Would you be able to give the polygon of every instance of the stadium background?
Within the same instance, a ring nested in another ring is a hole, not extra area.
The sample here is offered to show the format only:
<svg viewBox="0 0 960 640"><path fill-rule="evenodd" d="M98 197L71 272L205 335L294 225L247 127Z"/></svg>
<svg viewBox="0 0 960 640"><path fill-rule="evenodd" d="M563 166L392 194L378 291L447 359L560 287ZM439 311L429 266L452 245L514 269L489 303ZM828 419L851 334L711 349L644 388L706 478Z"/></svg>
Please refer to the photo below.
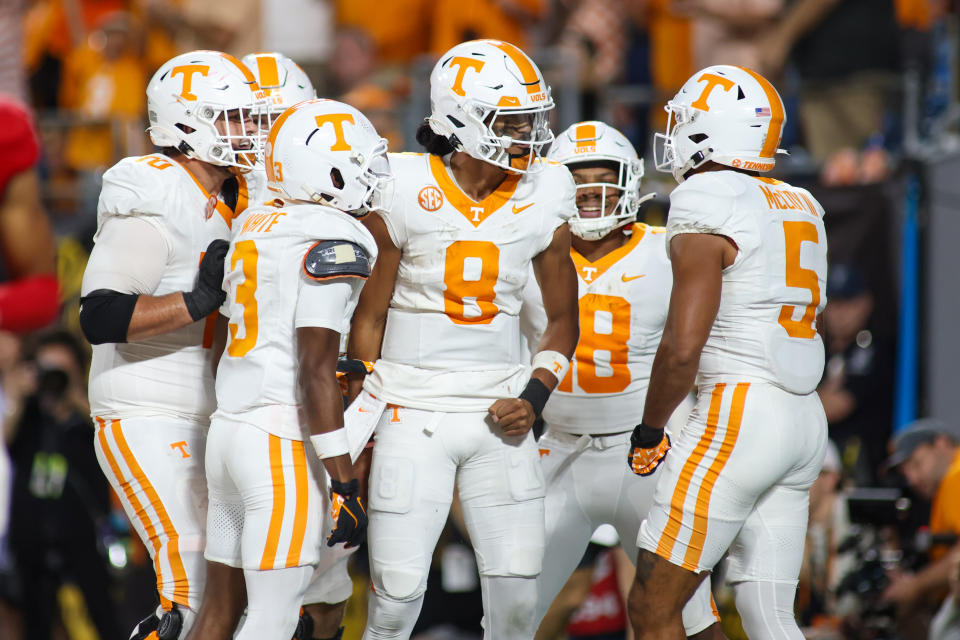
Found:
<svg viewBox="0 0 960 640"><path fill-rule="evenodd" d="M412 133L429 108L427 79L436 55L461 40L484 37L505 39L531 52L549 79L557 105L553 118L554 132L582 119L603 119L628 134L648 163L644 189L659 194L640 214L655 225L664 222L673 178L652 170L651 134L664 128L663 104L695 69L718 62L754 67L775 82L787 106L788 121L775 176L810 188L826 209L831 265L844 265L834 286L840 300L869 294L874 304L855 333L858 342L868 330L874 362L857 382L855 409L830 424L840 455L841 493L873 485L898 488L903 483L881 465L889 435L918 415L932 415L956 424L955 391L960 381L960 344L954 328L960 303L955 284L960 255L955 249L960 223L956 174L960 168L957 5L945 0L4 0L0 1L0 92L23 100L32 111L40 143L41 198L57 241L61 312L53 326L79 336L77 311L80 282L96 225L96 206L101 173L122 157L147 153L144 88L152 72L168 57L195 48L221 49L239 57L254 51L281 51L299 62L312 78L320 96L340 98L367 113L395 151L417 150ZM123 630L150 606L152 583L150 563L114 501L112 510L86 509L99 543L85 552L108 570L109 586L95 596L109 602ZM471 554L459 552L467 543L452 524L437 558L435 579L421 622L423 638L478 637L479 599L471 590ZM81 593L54 548L45 552L41 539L35 547L49 576L55 637L88 640L99 637ZM18 640L22 635L24 569L9 541L0 552L0 638ZM0 334L0 375L6 408L30 394L30 346L36 334ZM806 623L836 629L844 615L835 587L842 577L834 572L824 584L814 576L801 586L798 608ZM579 628L593 637L622 637L622 615L601 593L580 618L609 619L603 624ZM4 431L15 464L37 466L36 456L18 460L18 443L34 425L9 410ZM359 637L367 589L361 560L356 568L356 594L348 612L347 637ZM59 495L50 496L50 510L12 514L11 537L24 523L57 518ZM924 522L923 504L914 499L911 521ZM718 584L717 599L725 613L731 606ZM825 377L824 394L843 383Z"/></svg>

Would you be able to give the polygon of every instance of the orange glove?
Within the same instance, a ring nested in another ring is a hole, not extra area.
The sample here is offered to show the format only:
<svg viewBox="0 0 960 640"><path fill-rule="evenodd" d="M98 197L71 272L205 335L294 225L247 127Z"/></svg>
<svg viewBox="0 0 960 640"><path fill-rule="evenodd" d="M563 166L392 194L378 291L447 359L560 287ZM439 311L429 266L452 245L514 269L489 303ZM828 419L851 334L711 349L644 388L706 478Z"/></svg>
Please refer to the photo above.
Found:
<svg viewBox="0 0 960 640"><path fill-rule="evenodd" d="M671 446L670 438L663 429L654 428L642 422L634 428L631 438L631 449L628 455L628 464L634 474L645 476L652 474L664 459Z"/></svg>

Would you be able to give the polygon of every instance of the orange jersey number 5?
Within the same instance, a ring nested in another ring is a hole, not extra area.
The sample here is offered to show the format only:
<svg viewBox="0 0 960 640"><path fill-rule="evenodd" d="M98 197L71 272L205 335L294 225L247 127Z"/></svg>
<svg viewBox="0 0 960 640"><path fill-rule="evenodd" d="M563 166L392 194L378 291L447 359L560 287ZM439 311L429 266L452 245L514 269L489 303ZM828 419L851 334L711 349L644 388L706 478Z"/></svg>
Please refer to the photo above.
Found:
<svg viewBox="0 0 960 640"><path fill-rule="evenodd" d="M801 247L804 242L818 243L818 232L815 224L808 221L783 221L786 255L785 281L787 287L806 289L811 292L811 303L805 306L802 319L794 320L795 305L782 305L779 317L779 323L791 338L813 339L816 334L816 309L819 304L821 296L818 275L814 270L801 267L800 262Z"/></svg>

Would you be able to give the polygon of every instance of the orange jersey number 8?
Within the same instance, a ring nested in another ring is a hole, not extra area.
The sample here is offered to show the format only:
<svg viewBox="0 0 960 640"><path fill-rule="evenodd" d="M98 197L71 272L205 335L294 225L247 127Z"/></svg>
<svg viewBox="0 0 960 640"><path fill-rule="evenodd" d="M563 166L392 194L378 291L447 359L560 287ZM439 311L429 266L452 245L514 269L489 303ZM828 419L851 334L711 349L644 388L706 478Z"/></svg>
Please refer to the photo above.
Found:
<svg viewBox="0 0 960 640"><path fill-rule="evenodd" d="M579 299L580 323L580 338L575 351L575 363L557 389L572 393L572 376L575 367L578 387L588 393L617 393L627 388L631 381L631 375L628 365L628 343L631 326L631 305L624 297L589 293ZM607 355L612 374L608 376L598 375L597 360L600 353Z"/></svg>
<svg viewBox="0 0 960 640"><path fill-rule="evenodd" d="M494 302L496 296L495 287L499 273L499 249L494 243L487 241L462 241L454 242L447 247L445 255L444 280L444 311L453 322L459 324L489 324L500 310Z"/></svg>
<svg viewBox="0 0 960 640"><path fill-rule="evenodd" d="M237 323L229 322L228 327L230 339L227 349L228 355L235 357L243 357L255 346L258 334L258 311L256 298L258 251L253 240L244 240L236 243L230 262L230 271L235 270L238 263L242 263L242 271L245 279L237 286L236 295L236 302L243 306L243 323L244 329L242 338L237 338L240 328Z"/></svg>
<svg viewBox="0 0 960 640"><path fill-rule="evenodd" d="M814 270L801 267L800 262L801 247L804 242L818 243L818 233L816 225L808 221L783 221L786 255L785 282L787 287L806 289L811 292L811 303L805 306L801 320L794 320L795 305L782 305L779 316L779 323L791 338L813 339L816 334L816 313L821 297L818 275Z"/></svg>

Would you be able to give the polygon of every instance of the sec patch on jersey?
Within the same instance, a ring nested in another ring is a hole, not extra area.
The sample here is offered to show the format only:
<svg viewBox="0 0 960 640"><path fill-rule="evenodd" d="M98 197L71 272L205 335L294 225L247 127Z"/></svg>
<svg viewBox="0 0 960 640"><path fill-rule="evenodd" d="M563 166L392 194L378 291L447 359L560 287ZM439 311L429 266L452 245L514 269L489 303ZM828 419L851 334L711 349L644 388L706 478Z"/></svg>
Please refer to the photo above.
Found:
<svg viewBox="0 0 960 640"><path fill-rule="evenodd" d="M330 240L316 242L304 256L303 267L304 273L313 280L323 280L341 277L357 277L366 279L370 274L370 259L366 251L358 244L342 240Z"/></svg>

